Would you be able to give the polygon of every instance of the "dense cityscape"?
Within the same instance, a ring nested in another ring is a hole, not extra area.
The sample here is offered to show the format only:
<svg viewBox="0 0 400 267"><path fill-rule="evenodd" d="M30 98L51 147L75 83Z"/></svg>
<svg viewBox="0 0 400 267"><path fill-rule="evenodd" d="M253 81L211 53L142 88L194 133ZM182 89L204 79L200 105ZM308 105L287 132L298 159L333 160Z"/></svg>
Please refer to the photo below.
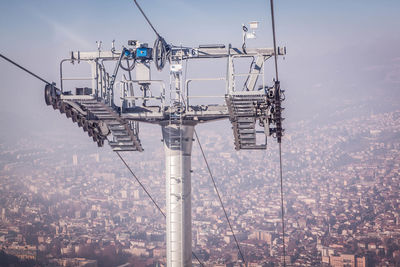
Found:
<svg viewBox="0 0 400 267"><path fill-rule="evenodd" d="M31 138L26 137L13 144L4 142L0 144L0 236L1 260L18 263L23 266L165 266L165 224L164 219L118 158L107 146L101 149L84 137L68 139L64 136L42 133ZM400 109L394 112L374 113L312 126L310 122L300 121L288 126L283 142L286 243L286 261L289 266L400 266ZM199 126L199 135L248 266L281 266L282 247L279 172L277 145L271 138L268 151L234 151L232 132L215 127ZM192 184L193 251L206 266L240 266L240 257L198 147L194 144ZM153 131L142 130L141 138L145 141L145 152L127 153L123 154L133 170L163 209L165 199L163 154L160 129L153 125ZM194 258L193 265L199 265Z"/></svg>

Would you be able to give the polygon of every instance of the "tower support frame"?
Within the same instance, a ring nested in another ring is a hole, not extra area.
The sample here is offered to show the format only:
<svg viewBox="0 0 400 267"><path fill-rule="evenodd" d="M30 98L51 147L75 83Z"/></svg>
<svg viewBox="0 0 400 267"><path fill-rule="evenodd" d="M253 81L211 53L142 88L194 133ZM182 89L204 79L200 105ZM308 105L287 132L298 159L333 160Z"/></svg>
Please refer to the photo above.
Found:
<svg viewBox="0 0 400 267"><path fill-rule="evenodd" d="M168 55L170 63L170 75L169 98L165 88L165 81L151 79L149 59L136 58L138 49L148 49L147 45L129 44L130 48L123 47L122 51L107 51L83 52L71 52L70 57L60 62L60 89L50 84L46 85L45 92L46 104L64 113L86 131L100 147L107 140L113 151L144 151L139 136L139 122L161 125L165 155L166 187L166 228L167 266L172 267L192 266L191 185L191 156L194 128L196 124L225 119L229 119L232 124L236 150L267 149L267 136L281 137L282 129L280 125L281 115L280 103L283 99L278 81L272 87L265 84L264 62L273 56L286 54L285 49L255 48L241 49L223 45L207 45L196 48L184 47L171 47ZM192 59L218 59L227 58L227 72L225 78L197 78L187 79L186 72L188 61ZM196 93L189 89L189 82L225 81L225 95L205 95L207 90ZM63 62L79 63L83 61L87 62L91 65L92 77L64 77L63 72ZM235 73L234 62L242 58L253 58L249 73ZM88 80L92 82L92 88L76 87L75 91L64 91L63 81L79 81ZM223 97L226 103L204 105L202 99ZM105 62L116 61L113 73L107 72ZM128 72L128 80L124 74L120 81L116 82L118 70ZM242 88L235 82L237 77L247 77ZM135 81L130 73L135 65ZM116 84L120 84L120 93L118 98ZM126 61L126 68L121 62ZM155 90L154 84L160 89Z"/></svg>

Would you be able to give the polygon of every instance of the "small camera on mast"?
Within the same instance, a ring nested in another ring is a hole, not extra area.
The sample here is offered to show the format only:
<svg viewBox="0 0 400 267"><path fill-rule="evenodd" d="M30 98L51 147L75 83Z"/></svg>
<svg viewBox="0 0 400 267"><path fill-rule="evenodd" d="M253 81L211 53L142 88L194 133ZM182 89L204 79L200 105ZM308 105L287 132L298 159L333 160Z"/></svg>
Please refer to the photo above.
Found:
<svg viewBox="0 0 400 267"><path fill-rule="evenodd" d="M136 46L137 44L137 40L128 40L128 46Z"/></svg>

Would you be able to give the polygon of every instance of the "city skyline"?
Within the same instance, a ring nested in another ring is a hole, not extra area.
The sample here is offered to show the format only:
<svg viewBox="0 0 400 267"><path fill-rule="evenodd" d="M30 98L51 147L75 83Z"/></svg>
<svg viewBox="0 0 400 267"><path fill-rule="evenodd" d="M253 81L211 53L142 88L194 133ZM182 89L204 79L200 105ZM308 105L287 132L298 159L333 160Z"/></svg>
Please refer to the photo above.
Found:
<svg viewBox="0 0 400 267"><path fill-rule="evenodd" d="M318 262L341 261L341 255L367 260L374 266L399 259L400 253L394 240L398 240L400 219L397 197L399 190L399 145L398 141L400 110L393 112L376 114L339 121L323 127L310 128L315 138L303 138L310 129L308 124L298 123L298 131L287 134L284 148L285 196L288 262L296 266L311 266ZM117 253L114 260L127 260L123 253L129 253L143 264L163 260L165 221L111 150L98 150L90 141L81 147L70 141L60 142L61 137L44 142L49 134L43 139L34 141L22 140L16 145L2 144L1 166L2 194L1 202L4 207L1 235L6 243L21 240L40 247L38 258L49 253L54 257L73 260L92 251L97 259L110 260L109 256L95 251L104 246ZM277 150L273 146L265 152L252 153L244 152L229 153L225 148L233 145L230 140L221 138L219 130L201 129L199 133L207 154L218 185L247 261L254 264L278 263L281 250L279 192ZM199 151L195 146L193 157L193 204L194 250L206 264L215 264L222 260L226 263L237 261L237 252ZM123 154L133 169L161 207L165 210L164 201L162 154L160 147L146 154ZM63 155L57 152L57 147L64 150ZM247 168L251 161L255 169ZM153 132L150 137L156 138L157 133ZM55 246L59 251L50 250Z"/></svg>

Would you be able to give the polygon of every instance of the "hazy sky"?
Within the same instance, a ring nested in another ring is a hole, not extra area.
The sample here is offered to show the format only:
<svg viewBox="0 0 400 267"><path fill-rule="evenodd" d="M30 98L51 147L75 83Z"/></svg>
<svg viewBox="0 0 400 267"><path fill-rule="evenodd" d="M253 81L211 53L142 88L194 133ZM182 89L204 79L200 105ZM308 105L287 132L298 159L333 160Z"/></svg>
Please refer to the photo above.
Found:
<svg viewBox="0 0 400 267"><path fill-rule="evenodd" d="M278 45L286 45L288 53L284 60L280 59L280 78L286 90L286 116L289 120L306 118L312 114L335 109L351 104L354 99L370 99L386 96L399 100L400 78L400 0L367 0L275 0L276 21ZM117 49L129 39L135 39L153 44L155 37L132 1L71 0L67 1L45 0L16 0L12 1L0 1L0 52L22 64L50 81L59 82L59 61L67 56L70 50L96 50L96 40L102 40L104 49L109 49L111 42L115 38ZM140 0L143 8L161 34L171 43L195 46L202 43L231 43L235 46L241 46L241 24L254 20L261 22L257 40L251 45L272 47L269 1L252 0L248 1L203 0L199 1L169 0ZM0 59L0 73L2 96L0 102L0 114L3 132L0 137L5 138L23 129L28 137L31 126L35 129L58 129L63 130L76 127L45 105L43 98L43 83L31 77Z"/></svg>

